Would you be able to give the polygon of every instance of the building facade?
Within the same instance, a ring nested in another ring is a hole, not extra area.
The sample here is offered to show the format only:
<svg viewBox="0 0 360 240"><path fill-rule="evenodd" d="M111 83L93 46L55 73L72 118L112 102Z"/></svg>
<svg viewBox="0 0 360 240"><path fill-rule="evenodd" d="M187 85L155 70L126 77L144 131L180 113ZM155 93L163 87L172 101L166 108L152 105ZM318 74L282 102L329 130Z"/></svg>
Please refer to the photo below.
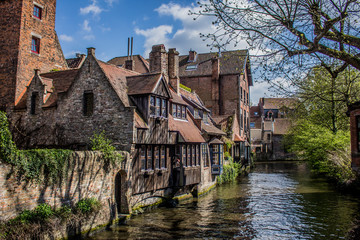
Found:
<svg viewBox="0 0 360 240"><path fill-rule="evenodd" d="M292 98L260 98L258 106L252 106L250 109L251 119L250 126L251 130L252 146L251 150L256 154L257 160L269 160L288 159L293 157L293 154L288 152L288 148L286 142L282 140L284 136L288 131L291 126L291 119L287 117L292 112L296 105L296 100Z"/></svg>
<svg viewBox="0 0 360 240"><path fill-rule="evenodd" d="M67 65L61 49L55 29L56 0L39 0L35 1L29 0L19 0L15 1L0 1L0 8L1 15L0 20L1 29L0 40L0 110L5 110L9 113L19 102L34 74L34 69L39 69L44 72L48 72L52 70L58 70L67 69Z"/></svg>

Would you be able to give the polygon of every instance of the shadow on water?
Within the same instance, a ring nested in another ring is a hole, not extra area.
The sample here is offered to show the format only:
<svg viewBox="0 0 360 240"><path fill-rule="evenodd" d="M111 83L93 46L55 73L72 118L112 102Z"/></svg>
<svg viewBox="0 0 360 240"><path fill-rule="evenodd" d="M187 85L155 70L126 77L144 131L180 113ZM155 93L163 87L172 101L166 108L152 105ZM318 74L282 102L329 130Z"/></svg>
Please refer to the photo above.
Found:
<svg viewBox="0 0 360 240"><path fill-rule="evenodd" d="M353 222L359 211L358 199L347 195L342 195L332 188L324 179L313 177L305 164L297 162L272 162L270 163L258 163L254 171L247 176L240 179L237 183L225 184L217 188L204 197L183 202L173 208L159 208L135 217L128 221L127 225L113 226L110 231L105 231L95 234L89 239L212 239L328 239L358 239L360 228L348 235L349 229L353 228Z"/></svg>

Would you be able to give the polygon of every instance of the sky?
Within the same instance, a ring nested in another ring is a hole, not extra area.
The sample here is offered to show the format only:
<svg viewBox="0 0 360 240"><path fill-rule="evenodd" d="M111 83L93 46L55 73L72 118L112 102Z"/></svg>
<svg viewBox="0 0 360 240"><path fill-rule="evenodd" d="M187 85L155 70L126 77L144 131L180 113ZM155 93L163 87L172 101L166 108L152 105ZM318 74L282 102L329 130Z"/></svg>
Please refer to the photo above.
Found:
<svg viewBox="0 0 360 240"><path fill-rule="evenodd" d="M211 17L200 16L194 21L194 16L189 14L190 11L199 11L200 9L195 0L119 0L57 0L56 29L65 57L68 58L74 57L76 53L86 53L88 47L96 47L96 57L101 60L106 61L118 56L127 56L127 45L129 36L134 38L134 54L139 54L148 58L152 45L160 44L164 44L167 49L172 48L176 48L181 55L186 55L191 48L199 53L219 51L206 46L211 42L200 38L200 34L212 33L214 30ZM254 82L254 86L251 89L251 102L256 106L260 97L271 97L267 84ZM247 47L245 42L235 48L229 44L226 50L243 49ZM254 71L255 78L261 78Z"/></svg>

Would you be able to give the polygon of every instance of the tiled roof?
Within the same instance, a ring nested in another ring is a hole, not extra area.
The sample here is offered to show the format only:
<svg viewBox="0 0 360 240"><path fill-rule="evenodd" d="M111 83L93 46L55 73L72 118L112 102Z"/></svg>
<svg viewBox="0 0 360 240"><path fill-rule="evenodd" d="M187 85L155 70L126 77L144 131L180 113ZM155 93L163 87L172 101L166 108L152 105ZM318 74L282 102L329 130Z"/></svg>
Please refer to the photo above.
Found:
<svg viewBox="0 0 360 240"><path fill-rule="evenodd" d="M280 108L285 106L289 108L294 108L297 100L293 98L263 98L264 103L263 108L266 109L280 109Z"/></svg>
<svg viewBox="0 0 360 240"><path fill-rule="evenodd" d="M216 138L215 138L213 139L208 143L211 144L223 144L225 143L220 140Z"/></svg>
<svg viewBox="0 0 360 240"><path fill-rule="evenodd" d="M148 126L144 120L138 113L138 112L135 111L135 127L137 128L148 129Z"/></svg>
<svg viewBox="0 0 360 240"><path fill-rule="evenodd" d="M211 135L216 135L220 136L225 135L227 134L213 125L212 124L208 124L202 123L201 128L202 126L202 130L203 130L207 133Z"/></svg>
<svg viewBox="0 0 360 240"><path fill-rule="evenodd" d="M274 130L273 134L278 135L282 135L286 134L289 130L291 126L291 120L289 119L283 118L276 118L274 122Z"/></svg>
<svg viewBox="0 0 360 240"><path fill-rule="evenodd" d="M219 53L202 53L197 55L195 62L188 62L188 55L182 56L179 57L179 73L180 77L197 76L212 75L212 64L211 59L217 57ZM220 75L233 74L241 74L244 70L245 64L248 58L248 50L238 50L236 51L232 51L222 52L219 59L220 63ZM191 66L193 65L197 65L197 68L193 70L186 70L186 66Z"/></svg>
<svg viewBox="0 0 360 240"><path fill-rule="evenodd" d="M67 64L69 68L75 69L80 68L86 57L84 56L86 55L80 55L79 57L66 59Z"/></svg>
<svg viewBox="0 0 360 240"><path fill-rule="evenodd" d="M237 142L241 142L245 141L245 139L241 137L236 133L234 135L234 140L232 141Z"/></svg>
<svg viewBox="0 0 360 240"><path fill-rule="evenodd" d="M180 93L184 100L188 102L189 104L193 104L194 105L198 108L204 110L208 112L210 112L211 111L207 109L204 104L201 100L199 96L194 92L190 92L184 89L180 88Z"/></svg>
<svg viewBox="0 0 360 240"><path fill-rule="evenodd" d="M187 115L187 121L181 120L175 120L170 114L169 117L169 131L175 131L179 132L179 133L184 140L185 142L192 143L202 143L206 142L202 136L199 130L191 119L188 113Z"/></svg>
<svg viewBox="0 0 360 240"><path fill-rule="evenodd" d="M180 96L171 88L170 87L171 98L172 96L171 102L183 105L187 105L187 103L183 100L181 96Z"/></svg>
<svg viewBox="0 0 360 240"><path fill-rule="evenodd" d="M153 93L156 87L162 76L162 74L160 73L154 73L152 74L145 74L127 77L128 93L129 95L148 94Z"/></svg>
<svg viewBox="0 0 360 240"><path fill-rule="evenodd" d="M114 65L110 64L97 60L100 66L104 72L110 83L122 102L126 106L130 106L128 97L127 92L127 82L126 77L129 76L137 75L138 73L121 68Z"/></svg>
<svg viewBox="0 0 360 240"><path fill-rule="evenodd" d="M135 64L135 71L141 73L147 73L150 71L149 68L149 62L140 55L133 55L133 59ZM120 57L116 57L108 61L108 63L118 66L123 66L121 67L125 68L125 61L129 59L128 58L127 56L124 56Z"/></svg>

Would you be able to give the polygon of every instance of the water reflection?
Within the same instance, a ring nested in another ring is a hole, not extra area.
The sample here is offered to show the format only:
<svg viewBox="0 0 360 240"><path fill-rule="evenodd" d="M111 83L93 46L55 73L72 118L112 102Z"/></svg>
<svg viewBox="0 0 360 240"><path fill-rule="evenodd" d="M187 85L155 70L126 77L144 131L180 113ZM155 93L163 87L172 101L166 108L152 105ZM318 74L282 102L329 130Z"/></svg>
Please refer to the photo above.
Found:
<svg viewBox="0 0 360 240"><path fill-rule="evenodd" d="M354 216L358 211L357 199L348 196L344 196L333 190L323 179L313 177L304 163L283 162L257 164L256 168L252 173L233 184L223 185L198 201L194 200L183 203L173 209L160 208L133 218L125 225L113 227L111 231L104 231L95 235L90 239L209 239L227 239L231 238L242 239L345 239L346 234L351 227Z"/></svg>

